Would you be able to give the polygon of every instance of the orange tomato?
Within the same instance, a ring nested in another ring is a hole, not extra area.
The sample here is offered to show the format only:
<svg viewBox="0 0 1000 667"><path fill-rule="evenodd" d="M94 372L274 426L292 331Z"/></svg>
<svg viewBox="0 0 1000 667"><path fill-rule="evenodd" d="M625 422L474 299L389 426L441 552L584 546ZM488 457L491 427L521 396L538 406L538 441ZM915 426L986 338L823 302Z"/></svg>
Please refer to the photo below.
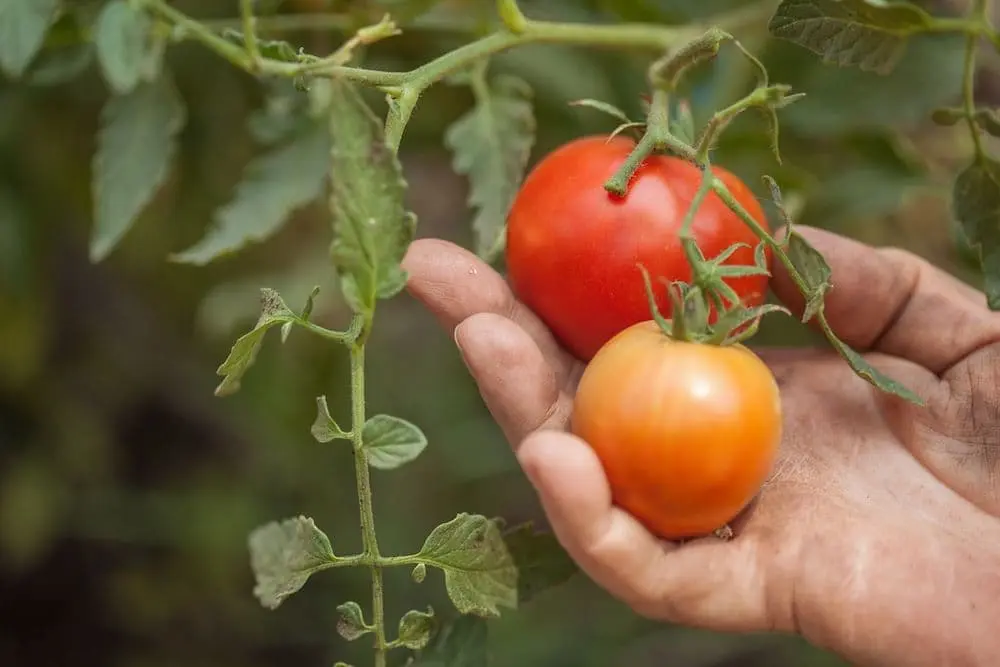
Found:
<svg viewBox="0 0 1000 667"><path fill-rule="evenodd" d="M593 447L610 481L614 502L642 522L652 533L669 540L705 535L723 527L752 501L774 466L782 431L780 394L772 373L760 358L742 345L719 346L674 340L663 333L651 319L623 330L599 350L583 373L575 400L570 429Z"/></svg>

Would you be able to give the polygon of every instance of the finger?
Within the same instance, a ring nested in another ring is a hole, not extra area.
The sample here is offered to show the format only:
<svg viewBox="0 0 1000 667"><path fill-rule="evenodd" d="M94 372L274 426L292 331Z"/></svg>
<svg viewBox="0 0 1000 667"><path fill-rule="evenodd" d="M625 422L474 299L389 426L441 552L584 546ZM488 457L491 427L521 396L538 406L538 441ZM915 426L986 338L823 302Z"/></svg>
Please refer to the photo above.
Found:
<svg viewBox="0 0 1000 667"><path fill-rule="evenodd" d="M975 350L1000 339L1000 315L988 311L982 294L912 253L894 248L877 249L854 240L815 228L798 225L795 229L823 254L832 271L833 286L826 298L825 313L834 332L849 345L861 351L876 350L915 362L939 375ZM804 298L782 265L776 261L771 286L775 293L793 312L802 313Z"/></svg>
<svg viewBox="0 0 1000 667"><path fill-rule="evenodd" d="M724 631L750 631L770 627L763 591L763 582L755 557L753 543L748 540L726 543L711 537L680 545L660 541L627 512L613 505L611 491L598 457L586 443L570 433L540 430L527 437L518 453L518 459L535 488L555 534L568 553L593 580L640 613L653 618Z"/></svg>
<svg viewBox="0 0 1000 667"><path fill-rule="evenodd" d="M572 357L562 349L544 324L526 307L517 301L505 280L491 267L469 251L449 242L436 239L420 239L411 244L403 261L403 267L409 274L407 289L432 312L446 329L452 330L462 321L476 313L493 313L509 318L528 333L544 356L549 360L561 383L568 379L574 364Z"/></svg>
<svg viewBox="0 0 1000 667"><path fill-rule="evenodd" d="M572 406L571 398L561 390L554 370L533 339L520 327L511 320L492 313L478 313L461 322L455 330L456 343L468 368L475 379L485 403L515 449L529 432L542 428L565 428Z"/></svg>

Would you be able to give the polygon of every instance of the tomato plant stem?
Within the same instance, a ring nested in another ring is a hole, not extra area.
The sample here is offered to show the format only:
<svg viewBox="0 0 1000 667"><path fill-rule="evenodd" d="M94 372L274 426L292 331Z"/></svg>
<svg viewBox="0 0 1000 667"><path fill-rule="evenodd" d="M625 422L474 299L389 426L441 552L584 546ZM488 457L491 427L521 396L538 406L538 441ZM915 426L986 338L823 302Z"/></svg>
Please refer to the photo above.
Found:
<svg viewBox="0 0 1000 667"><path fill-rule="evenodd" d="M194 39L242 70L255 74L295 78L301 76L338 77L377 88L410 91L413 105L425 90L448 76L490 56L517 46L540 43L661 51L695 38L705 32L705 24L680 27L631 23L609 25L528 20L518 10L515 17L510 6L516 7L516 3L498 1L498 6L506 15L503 29L464 45L410 71L381 71L348 66L335 57L303 62L286 62L265 58L254 59L247 50L227 40L207 26L172 7L164 0L137 0L149 10L178 29L177 39ZM766 18L766 8L755 4L713 17L707 23L731 29ZM394 135L401 135L409 114L396 112Z"/></svg>
<svg viewBox="0 0 1000 667"><path fill-rule="evenodd" d="M253 12L253 0L240 0L241 21L243 32L245 49L250 60L255 67L259 61L261 56L256 36L256 19Z"/></svg>
<svg viewBox="0 0 1000 667"><path fill-rule="evenodd" d="M364 449L363 428L366 418L365 393L365 333L370 328L371 320L369 316L359 338L350 347L350 358L352 422L352 437L363 544L363 556L371 571L372 585L372 622L375 638L375 654L374 663L376 667L385 667L387 647L384 618L384 599L382 565L375 528L369 465Z"/></svg>
<svg viewBox="0 0 1000 667"><path fill-rule="evenodd" d="M497 0L497 7L498 13L502 21L509 31L515 34L522 34L527 27L528 22L518 5L517 0Z"/></svg>

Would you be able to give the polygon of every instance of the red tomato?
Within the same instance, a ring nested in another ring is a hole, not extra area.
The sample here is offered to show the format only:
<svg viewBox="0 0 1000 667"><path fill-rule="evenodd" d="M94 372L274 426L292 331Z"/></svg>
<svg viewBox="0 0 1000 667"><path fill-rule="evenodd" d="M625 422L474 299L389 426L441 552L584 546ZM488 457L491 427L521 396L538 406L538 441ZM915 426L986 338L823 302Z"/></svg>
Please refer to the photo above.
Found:
<svg viewBox="0 0 1000 667"><path fill-rule="evenodd" d="M779 389L769 368L743 345L721 346L676 341L664 335L653 321L645 321L625 329L602 348L588 365L579 383L570 428L596 451L608 477L615 503L638 519L654 534L669 540L706 535L728 523L753 499L773 468L781 438L782 424Z"/></svg>
<svg viewBox="0 0 1000 667"><path fill-rule="evenodd" d="M691 272L677 237L683 218L701 182L701 171L687 160L658 154L649 157L635 174L624 199L608 193L603 186L631 152L635 142L624 137L591 136L569 142L544 157L527 176L508 215L506 258L509 280L516 295L548 325L560 341L577 357L588 361L607 340L627 327L651 317L639 263L649 270L662 314L670 318L670 306L664 286L658 279L691 281ZM742 241L749 246L734 253L726 264L753 265L757 236L712 192L703 201L690 229L706 258L711 259L731 245ZM734 197L765 229L769 229L762 207L747 186L730 172L715 166L715 172ZM726 279L747 306L761 305L766 297L767 275Z"/></svg>

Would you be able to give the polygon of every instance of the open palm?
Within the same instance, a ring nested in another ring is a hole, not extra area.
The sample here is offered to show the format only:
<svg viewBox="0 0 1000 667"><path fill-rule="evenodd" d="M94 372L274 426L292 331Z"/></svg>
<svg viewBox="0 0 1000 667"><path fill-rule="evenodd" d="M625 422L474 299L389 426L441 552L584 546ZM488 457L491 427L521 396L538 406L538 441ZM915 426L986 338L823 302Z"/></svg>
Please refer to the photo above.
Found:
<svg viewBox="0 0 1000 667"><path fill-rule="evenodd" d="M470 253L448 242L422 239L412 245L404 265L410 273L409 289L454 336L488 407L516 451L559 540L590 577L645 616L717 630L796 632L861 664L900 667L989 664L1000 649L1000 333L1000 317L984 308L982 295L912 255L897 250L877 250L820 230L798 227L827 258L836 283L827 300L827 314L838 335L855 348L870 351L867 359L926 398L926 407L916 407L879 392L854 376L842 359L826 349L757 350L775 374L783 394L784 437L776 469L752 507L734 522L734 541L706 538L678 544L660 541L614 504L601 465L586 443L566 432L573 396L583 365L559 346L545 326L513 296L502 277ZM792 312L801 312L801 299L788 277L777 270L771 287Z"/></svg>

